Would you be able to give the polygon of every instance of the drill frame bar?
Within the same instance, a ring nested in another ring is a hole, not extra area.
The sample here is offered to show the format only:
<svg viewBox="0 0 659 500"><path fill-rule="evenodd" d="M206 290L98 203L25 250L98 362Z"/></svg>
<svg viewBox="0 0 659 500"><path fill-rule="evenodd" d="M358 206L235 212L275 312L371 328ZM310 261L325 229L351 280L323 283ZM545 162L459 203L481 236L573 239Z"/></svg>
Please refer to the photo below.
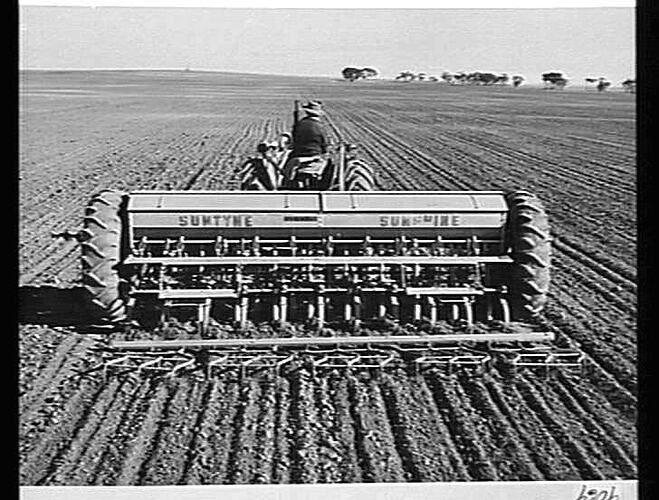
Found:
<svg viewBox="0 0 659 500"><path fill-rule="evenodd" d="M291 242L290 238L258 237L258 244L285 244ZM322 244L326 242L326 237L300 237L293 240L297 243L304 244ZM176 242L179 239L175 237L165 238L151 238L145 237L139 240L146 244L166 244L172 241ZM331 242L337 244L363 244L366 240L357 238L346 238L332 237ZM184 244L215 244L218 240L207 238L184 238ZM254 239L254 235L248 238L224 237L220 241L232 244L239 244L246 240L251 243ZM370 244L388 244L396 242L396 238L381 238L376 237L367 239ZM442 238L440 241L444 244L460 244L465 243L470 239L466 238ZM408 242L414 240L418 243L436 243L437 239L425 237L407 237ZM501 243L501 239L486 238L476 240L480 243L491 244L496 244ZM58 233L55 236L62 237L72 234L68 237L75 237L75 233L68 232Z"/></svg>
<svg viewBox="0 0 659 500"><path fill-rule="evenodd" d="M143 257L129 256L123 261L123 265L133 265L156 264L167 266L264 266L268 265L321 266L361 265L365 266L390 265L452 265L503 264L513 263L512 257L505 255L496 256L285 256L221 257Z"/></svg>
<svg viewBox="0 0 659 500"><path fill-rule="evenodd" d="M312 294L321 292L327 294L353 292L358 289L360 293L386 293L410 295L454 296L481 295L488 293L496 293L500 290L493 288L487 288L479 289L467 287L411 287L401 288L396 291L386 287L355 287L351 288L345 287L323 287L322 289L307 287L286 286L285 288L256 288L252 289L248 288L241 291L242 295L261 294L286 294L303 293ZM135 295L157 295L157 299L203 299L207 298L222 299L237 299L241 295L234 289L226 288L220 289L182 288L180 289L145 289L137 290L131 293Z"/></svg>
<svg viewBox="0 0 659 500"><path fill-rule="evenodd" d="M203 299L207 298L222 299L234 299L239 297L235 290L231 289L196 289L173 289L151 290L138 290L132 293L141 295L152 294L157 294L159 299Z"/></svg>
<svg viewBox="0 0 659 500"><path fill-rule="evenodd" d="M109 345L111 349L140 351L159 350L204 349L238 347L286 347L358 345L388 345L421 344L429 345L438 344L451 344L463 342L540 342L553 341L555 337L554 332L530 332L527 333L448 334L430 335L414 335L343 337L308 337L270 338L219 339L199 340L141 341L111 341Z"/></svg>

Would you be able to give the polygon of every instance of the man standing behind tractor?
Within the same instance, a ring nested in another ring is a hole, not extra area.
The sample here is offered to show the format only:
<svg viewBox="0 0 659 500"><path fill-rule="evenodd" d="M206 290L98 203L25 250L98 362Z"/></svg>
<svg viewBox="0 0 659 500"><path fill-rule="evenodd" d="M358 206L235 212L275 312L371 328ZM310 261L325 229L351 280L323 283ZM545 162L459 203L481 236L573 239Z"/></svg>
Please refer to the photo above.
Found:
<svg viewBox="0 0 659 500"><path fill-rule="evenodd" d="M307 115L293 125L293 150L284 171L284 179L289 189L309 189L315 181L321 177L327 161L323 156L327 153L327 141L325 132L319 118L323 115L322 104L317 101L311 101L301 106Z"/></svg>

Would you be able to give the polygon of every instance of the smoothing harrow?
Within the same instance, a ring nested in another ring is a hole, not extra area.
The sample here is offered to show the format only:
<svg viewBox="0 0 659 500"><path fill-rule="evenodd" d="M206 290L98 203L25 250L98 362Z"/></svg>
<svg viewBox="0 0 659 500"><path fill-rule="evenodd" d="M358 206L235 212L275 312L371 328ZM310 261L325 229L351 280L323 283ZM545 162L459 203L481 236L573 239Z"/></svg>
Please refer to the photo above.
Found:
<svg viewBox="0 0 659 500"><path fill-rule="evenodd" d="M177 374L199 365L209 375L233 371L279 370L298 362L305 354L313 369L379 370L394 366L403 349L418 351L410 362L420 371L428 367L485 371L493 359L487 349L519 343L527 348L552 342L554 334L529 329L513 333L465 333L361 336L360 326L372 320L421 325L431 333L435 325L533 321L545 306L549 284L551 241L548 219L540 200L526 191L375 191L374 171L355 156L355 148L341 143L325 160L325 171L286 179L288 148L278 152L264 143L241 171L248 172L243 191L102 191L93 197L86 208L82 230L57 234L78 240L82 249L82 283L87 295L86 307L98 322L121 330L134 323L147 330L176 321L196 324L198 340L110 341L110 350L116 358L106 363L106 372L126 370ZM572 369L584 361L578 353L523 350L505 355L513 367ZM295 337L247 338L250 325L267 322L279 325L304 323L317 334ZM212 323L245 335L236 339L212 338ZM327 336L327 327L354 333L347 337ZM484 355L464 350L464 346L483 345Z"/></svg>
<svg viewBox="0 0 659 500"><path fill-rule="evenodd" d="M295 360L295 355L288 353L280 353L274 350L254 350L238 349L236 350L210 350L208 353L209 359L206 365L206 375L210 377L216 375L223 375L227 373L238 373L242 378L249 373L263 371L269 371L280 375L282 367Z"/></svg>
<svg viewBox="0 0 659 500"><path fill-rule="evenodd" d="M436 348L432 348L420 353L412 361L416 373L418 374L427 369L434 368L448 374L452 374L458 371L466 371L472 374L482 374L491 368L492 356L486 352L481 352L466 348L454 347L440 347Z"/></svg>
<svg viewBox="0 0 659 500"><path fill-rule="evenodd" d="M347 350L338 349L334 350L330 350L314 352L311 361L313 373L322 370L343 370L349 373L355 370L372 370L381 371L391 365L396 364L396 358L392 351L372 349L361 349Z"/></svg>
<svg viewBox="0 0 659 500"><path fill-rule="evenodd" d="M542 346L510 348L499 348L495 350L496 354L500 356L503 362L507 365L509 373L515 373L522 369L529 369L537 373L548 375L551 371L559 368L562 370L576 375L583 376L586 365L586 358L584 353L569 349L561 349L540 345Z"/></svg>
<svg viewBox="0 0 659 500"><path fill-rule="evenodd" d="M367 372L378 374L388 369L412 367L415 374L422 374L429 370L449 375L464 373L475 376L482 375L492 369L495 363L506 368L505 373L514 375L523 368L545 376L555 369L561 369L576 374L582 374L585 360L583 353L567 350L552 350L546 347L488 348L477 349L468 347L422 345L418 344L391 346L376 343L377 347L368 345L308 346L299 348L281 347L266 349L257 347L211 348L189 352L182 349L174 353L167 350L159 352L116 351L114 356L104 362L103 371L105 378L112 374L155 374L171 377L194 371L208 378L219 376L245 377L265 372L276 375L306 367L314 376L331 371L346 373Z"/></svg>
<svg viewBox="0 0 659 500"><path fill-rule="evenodd" d="M142 373L155 373L170 376L175 376L191 369L195 364L195 359L191 355L184 353L170 353L166 354L158 353L143 353L129 352L127 353L121 353L117 356L110 359L106 359L103 363L103 374L106 379L112 373L116 374L127 373L140 375Z"/></svg>

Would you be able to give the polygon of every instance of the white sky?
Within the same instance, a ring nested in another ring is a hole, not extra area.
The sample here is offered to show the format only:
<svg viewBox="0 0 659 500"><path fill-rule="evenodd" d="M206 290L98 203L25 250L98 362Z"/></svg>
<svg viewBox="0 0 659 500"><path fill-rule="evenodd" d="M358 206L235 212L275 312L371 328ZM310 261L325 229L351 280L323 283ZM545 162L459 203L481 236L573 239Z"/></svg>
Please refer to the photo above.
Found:
<svg viewBox="0 0 659 500"><path fill-rule="evenodd" d="M635 0L453 0L318 0L311 7L308 0L19 0L19 5L79 6L170 7L203 7L207 8L218 7L247 8L388 8L461 8L561 8L622 7L635 7Z"/></svg>
<svg viewBox="0 0 659 500"><path fill-rule="evenodd" d="M439 75L444 71L483 71L524 75L529 83L539 83L542 71L561 71L575 84L582 84L583 78L604 76L616 84L635 75L635 16L633 8L552 9L420 9L255 9L72 7L46 7L22 5L19 14L19 66L23 69L183 69L311 76L339 76L343 66L374 67L387 79L405 70Z"/></svg>

